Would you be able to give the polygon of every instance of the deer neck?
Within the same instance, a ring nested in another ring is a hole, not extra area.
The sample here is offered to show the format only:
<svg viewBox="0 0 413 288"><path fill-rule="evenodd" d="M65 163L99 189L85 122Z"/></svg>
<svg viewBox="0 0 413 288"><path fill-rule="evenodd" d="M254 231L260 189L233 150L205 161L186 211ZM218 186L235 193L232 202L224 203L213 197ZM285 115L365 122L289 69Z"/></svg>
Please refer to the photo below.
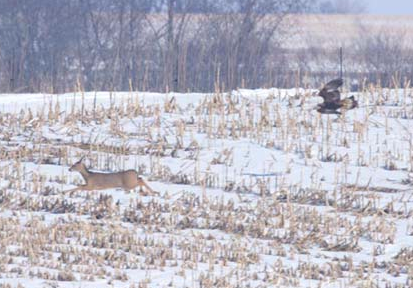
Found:
<svg viewBox="0 0 413 288"><path fill-rule="evenodd" d="M82 169L79 172L87 184L88 181L87 180L89 177L90 173L88 169L87 170L86 166L82 165Z"/></svg>

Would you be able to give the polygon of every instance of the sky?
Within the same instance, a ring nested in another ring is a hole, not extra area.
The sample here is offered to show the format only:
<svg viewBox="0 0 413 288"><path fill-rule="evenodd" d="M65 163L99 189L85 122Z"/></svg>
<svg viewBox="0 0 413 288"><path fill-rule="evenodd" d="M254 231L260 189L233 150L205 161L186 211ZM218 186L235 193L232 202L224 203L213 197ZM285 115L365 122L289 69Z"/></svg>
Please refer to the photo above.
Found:
<svg viewBox="0 0 413 288"><path fill-rule="evenodd" d="M395 14L399 15L401 14L406 15L408 14L413 15L413 0L363 0L366 2L369 13L374 14Z"/></svg>

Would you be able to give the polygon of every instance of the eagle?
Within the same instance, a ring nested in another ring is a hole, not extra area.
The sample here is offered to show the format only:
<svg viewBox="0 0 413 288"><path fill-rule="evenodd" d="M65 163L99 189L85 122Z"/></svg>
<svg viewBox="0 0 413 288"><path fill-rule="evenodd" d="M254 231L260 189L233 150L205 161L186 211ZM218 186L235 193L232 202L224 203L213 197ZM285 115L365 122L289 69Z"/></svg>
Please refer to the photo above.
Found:
<svg viewBox="0 0 413 288"><path fill-rule="evenodd" d="M329 81L319 92L317 96L321 96L324 100L324 103L318 104L317 109L318 112L324 114L340 114L342 113L336 110L340 109L342 111L346 111L358 107L358 103L353 96L346 98L342 100L340 98L340 91L337 89L343 85L343 80L340 78Z"/></svg>

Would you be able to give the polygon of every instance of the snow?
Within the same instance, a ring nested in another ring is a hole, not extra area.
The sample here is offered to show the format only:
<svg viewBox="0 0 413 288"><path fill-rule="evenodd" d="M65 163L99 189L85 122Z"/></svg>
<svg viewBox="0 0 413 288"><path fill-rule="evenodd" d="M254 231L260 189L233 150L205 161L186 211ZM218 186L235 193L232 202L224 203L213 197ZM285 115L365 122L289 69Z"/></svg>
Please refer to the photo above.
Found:
<svg viewBox="0 0 413 288"><path fill-rule="evenodd" d="M0 94L0 101L0 153L0 259L0 282L27 287L188 287L378 287L412 285L411 264L395 257L405 248L412 250L413 237L412 204L413 134L413 97L410 89L398 90L379 89L355 94L360 106L341 117L318 114L313 108L322 100L312 95L315 90L274 88L253 90L242 89L226 94L123 92L93 92L56 95L44 94ZM84 155L91 170L109 172L135 168L159 195L147 195L115 189L87 192L63 193L83 181L77 173L67 171L70 165ZM63 271L73 273L73 281L59 281L57 275Z"/></svg>

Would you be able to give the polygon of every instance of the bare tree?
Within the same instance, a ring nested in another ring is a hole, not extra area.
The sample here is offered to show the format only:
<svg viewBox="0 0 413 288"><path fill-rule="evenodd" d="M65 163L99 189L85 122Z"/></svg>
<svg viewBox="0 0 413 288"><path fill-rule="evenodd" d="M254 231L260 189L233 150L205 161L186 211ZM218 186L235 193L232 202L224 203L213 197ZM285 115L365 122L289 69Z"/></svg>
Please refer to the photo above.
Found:
<svg viewBox="0 0 413 288"><path fill-rule="evenodd" d="M413 75L413 69L410 64L413 60L412 51L408 47L406 37L406 33L390 33L385 26L377 31L372 31L363 26L360 26L359 37L355 41L355 51L361 64L362 62L361 69L369 80L372 82L380 81L383 85L388 87L394 85L394 81L401 83L402 79L407 78L411 79Z"/></svg>
<svg viewBox="0 0 413 288"><path fill-rule="evenodd" d="M1 0L0 39L1 62L6 63L7 73L7 86L10 91L57 91L59 83L64 82L64 69L61 65L67 61L66 56L77 36L75 1L61 1L57 2L50 0L29 0L17 3L10 0Z"/></svg>
<svg viewBox="0 0 413 288"><path fill-rule="evenodd" d="M215 80L226 89L233 89L240 86L257 87L264 82L272 82L270 70L274 67L273 62L282 59L280 45L285 38L286 28L290 24L287 20L288 13L305 8L308 1L273 0L267 1L253 0L241 1L226 1L222 9L225 13L218 15L211 15L204 25L203 38L210 39L205 45L209 45L207 57L212 64L211 68L215 75Z"/></svg>
<svg viewBox="0 0 413 288"><path fill-rule="evenodd" d="M10 0L0 0L0 78L1 87L6 91L71 91L79 79L86 90L128 90L131 81L134 89L163 91L167 90L182 91L192 90L209 91L216 89L233 89L238 87L291 86L291 79L297 69L311 70L310 62L304 54L293 59L290 50L285 49L283 43L293 31L294 17L288 17L292 13L301 13L309 10L310 0L163 0L125 0L121 1L99 0L71 0L63 1L43 0L18 2Z"/></svg>

